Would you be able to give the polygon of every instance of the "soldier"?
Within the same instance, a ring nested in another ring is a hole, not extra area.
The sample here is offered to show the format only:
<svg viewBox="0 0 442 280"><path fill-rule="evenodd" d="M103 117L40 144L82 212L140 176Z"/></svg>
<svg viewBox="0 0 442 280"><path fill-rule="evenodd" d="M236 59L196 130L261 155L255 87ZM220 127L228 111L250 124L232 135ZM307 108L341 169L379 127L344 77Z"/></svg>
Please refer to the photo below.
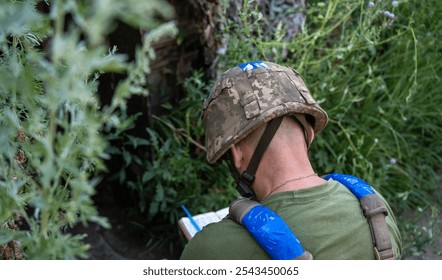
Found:
<svg viewBox="0 0 442 280"><path fill-rule="evenodd" d="M260 203L278 215L299 240L303 248L312 254L314 259L400 259L401 240L394 216L389 206L379 194L384 205L374 207L376 214L381 214L385 230L381 230L381 240L372 236L373 226L357 197L346 186L332 178L328 179L321 177L314 171L308 156L308 150L315 136L326 126L328 119L326 112L316 103L299 74L291 68L268 62L257 61L241 64L227 71L217 80L204 104L203 113L203 123L206 135L207 160L211 163L226 159L240 194ZM225 219L218 223L207 225L188 242L180 259L269 259L270 255L246 228L234 219ZM273 242L283 244L284 240Z"/></svg>

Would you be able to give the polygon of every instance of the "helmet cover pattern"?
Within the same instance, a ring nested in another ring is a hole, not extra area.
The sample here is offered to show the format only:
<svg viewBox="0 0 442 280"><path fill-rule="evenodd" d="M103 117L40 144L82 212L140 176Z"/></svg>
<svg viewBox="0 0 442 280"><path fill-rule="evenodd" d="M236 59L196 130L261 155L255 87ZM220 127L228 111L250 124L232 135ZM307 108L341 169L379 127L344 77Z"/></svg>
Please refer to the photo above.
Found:
<svg viewBox="0 0 442 280"><path fill-rule="evenodd" d="M301 77L296 71L291 68L268 62L255 61L257 62L248 62L234 67L226 71L222 76L217 79L203 105L203 124L205 132L205 144L207 152L207 160L211 163L216 162L232 145L237 143L262 124L280 116L302 114L311 116L314 120L312 124L315 133L319 133L326 125L328 121L327 113L316 103Z"/></svg>

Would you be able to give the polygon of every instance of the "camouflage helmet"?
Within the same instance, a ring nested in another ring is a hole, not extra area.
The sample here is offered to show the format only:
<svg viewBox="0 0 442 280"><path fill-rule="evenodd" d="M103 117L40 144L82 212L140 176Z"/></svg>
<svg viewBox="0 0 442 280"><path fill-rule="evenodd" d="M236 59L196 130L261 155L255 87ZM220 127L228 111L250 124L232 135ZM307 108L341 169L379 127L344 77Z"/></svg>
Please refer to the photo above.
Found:
<svg viewBox="0 0 442 280"><path fill-rule="evenodd" d="M325 111L316 103L299 74L293 69L269 62L256 61L242 64L227 70L221 77L217 79L203 105L203 124L205 131L205 142L208 162L215 163L232 145L237 143L261 125L275 118L285 115L296 115L303 114L307 116L315 132L318 133L324 128L328 121L328 117Z"/></svg>

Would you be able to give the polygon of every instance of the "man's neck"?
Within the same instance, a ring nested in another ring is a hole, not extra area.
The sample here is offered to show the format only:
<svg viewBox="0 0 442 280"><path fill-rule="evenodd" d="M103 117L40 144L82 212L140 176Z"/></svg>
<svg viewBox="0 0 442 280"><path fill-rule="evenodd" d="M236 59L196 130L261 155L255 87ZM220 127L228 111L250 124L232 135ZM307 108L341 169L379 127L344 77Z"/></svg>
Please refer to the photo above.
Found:
<svg viewBox="0 0 442 280"><path fill-rule="evenodd" d="M263 161L258 170L254 186L254 190L258 199L262 200L266 199L269 195L280 192L285 191L301 189L317 186L325 183L325 180L318 176L313 169L307 156L303 157L298 154L296 158L289 153L284 155L276 155L271 158L267 158Z"/></svg>

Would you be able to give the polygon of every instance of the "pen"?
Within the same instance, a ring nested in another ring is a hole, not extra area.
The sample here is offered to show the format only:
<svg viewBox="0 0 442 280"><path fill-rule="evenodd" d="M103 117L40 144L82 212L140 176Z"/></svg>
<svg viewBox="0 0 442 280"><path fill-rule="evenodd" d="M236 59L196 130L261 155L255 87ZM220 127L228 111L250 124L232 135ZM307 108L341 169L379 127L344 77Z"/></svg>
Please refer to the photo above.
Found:
<svg viewBox="0 0 442 280"><path fill-rule="evenodd" d="M194 219L193 218L193 217L185 206L182 203L181 207L184 211L191 222L193 226L194 226L197 231L197 232L202 230L201 229Z"/></svg>

